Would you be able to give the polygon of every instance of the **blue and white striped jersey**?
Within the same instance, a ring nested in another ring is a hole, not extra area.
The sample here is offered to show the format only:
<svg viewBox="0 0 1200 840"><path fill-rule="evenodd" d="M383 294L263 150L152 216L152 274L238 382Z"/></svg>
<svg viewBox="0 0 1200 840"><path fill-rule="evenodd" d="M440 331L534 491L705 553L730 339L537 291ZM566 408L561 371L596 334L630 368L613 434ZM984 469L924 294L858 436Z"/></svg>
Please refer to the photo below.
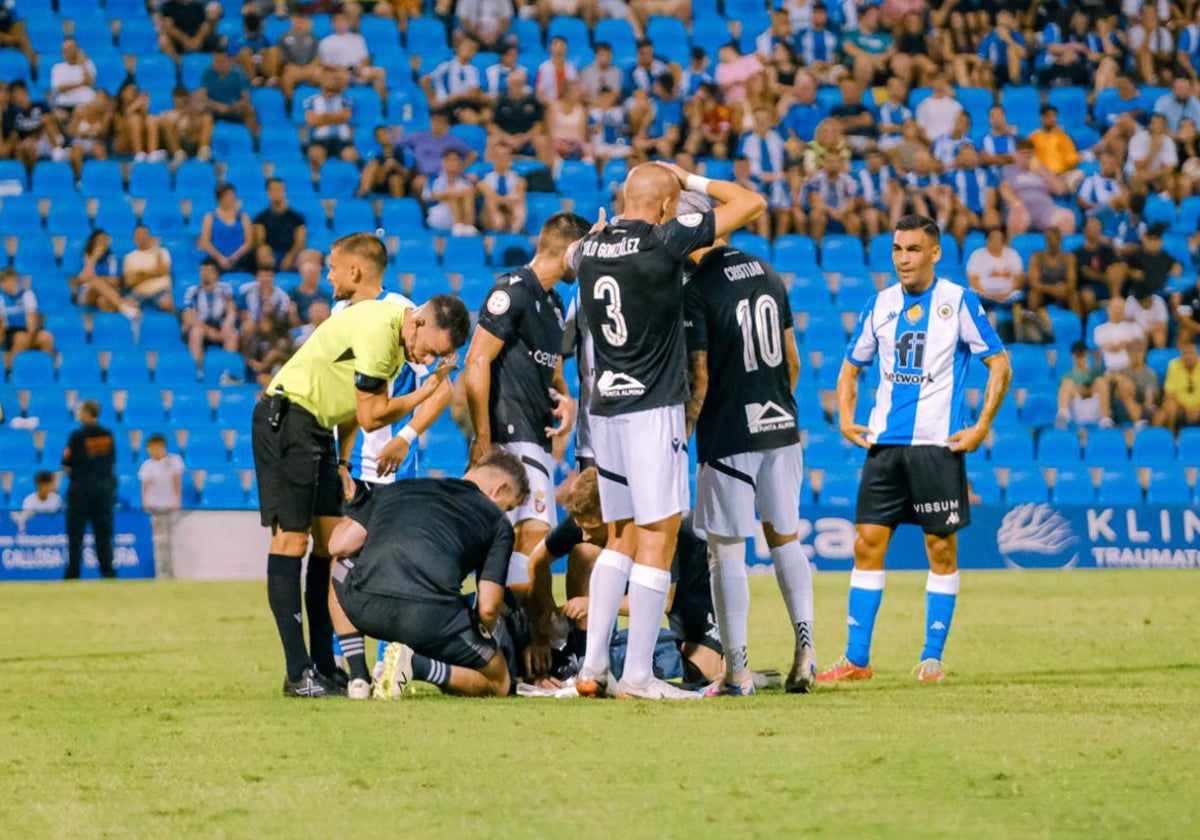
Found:
<svg viewBox="0 0 1200 840"><path fill-rule="evenodd" d="M372 484L389 484L397 481L416 477L419 458L417 445L411 446L407 458L396 472L387 476L379 476L377 470L377 455L383 448L413 418L411 414L386 427L370 432L359 430L351 458L351 476ZM390 386L390 397L396 397L411 393L427 374L427 367L406 361ZM399 304L410 309L415 307L414 302L402 295L384 290L377 299ZM337 313L349 306L348 302L340 301L334 306L333 313Z"/></svg>
<svg viewBox="0 0 1200 840"><path fill-rule="evenodd" d="M922 295L908 295L898 282L872 297L860 315L845 356L854 366L867 367L878 357L881 373L875 406L870 415L868 440L873 444L947 446L947 437L965 427L967 418L964 394L971 355L987 358L1005 349L987 318L976 293L939 277Z"/></svg>

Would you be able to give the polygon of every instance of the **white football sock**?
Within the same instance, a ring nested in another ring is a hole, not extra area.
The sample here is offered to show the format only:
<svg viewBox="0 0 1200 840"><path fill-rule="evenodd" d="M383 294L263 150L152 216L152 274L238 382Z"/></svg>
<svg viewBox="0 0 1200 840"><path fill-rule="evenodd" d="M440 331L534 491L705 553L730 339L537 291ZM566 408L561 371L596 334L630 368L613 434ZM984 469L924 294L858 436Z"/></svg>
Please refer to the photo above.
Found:
<svg viewBox="0 0 1200 840"><path fill-rule="evenodd" d="M629 577L629 628L626 658L621 681L643 686L653 678L653 662L654 652L664 616L671 583L671 572L644 565L634 565Z"/></svg>
<svg viewBox="0 0 1200 840"><path fill-rule="evenodd" d="M746 649L749 632L746 627L750 614L750 583L746 578L746 541L738 537L719 537L708 534L708 569L712 584L713 608L717 615L717 628L721 633L721 646L725 651L725 682L740 683L750 679L750 667Z"/></svg>
<svg viewBox="0 0 1200 840"><path fill-rule="evenodd" d="M811 566L798 541L793 541L769 550L779 587L783 596L790 619L796 634L796 647L812 646L812 623L814 614L813 599L813 583Z"/></svg>
<svg viewBox="0 0 1200 840"><path fill-rule="evenodd" d="M605 548L599 555L591 572L589 588L588 625L584 667L598 676L609 668L609 647L613 630L633 564L632 557Z"/></svg>
<svg viewBox="0 0 1200 840"><path fill-rule="evenodd" d="M530 583L530 578L528 568L529 559L527 554L514 551L511 555L507 575L506 586L510 586Z"/></svg>

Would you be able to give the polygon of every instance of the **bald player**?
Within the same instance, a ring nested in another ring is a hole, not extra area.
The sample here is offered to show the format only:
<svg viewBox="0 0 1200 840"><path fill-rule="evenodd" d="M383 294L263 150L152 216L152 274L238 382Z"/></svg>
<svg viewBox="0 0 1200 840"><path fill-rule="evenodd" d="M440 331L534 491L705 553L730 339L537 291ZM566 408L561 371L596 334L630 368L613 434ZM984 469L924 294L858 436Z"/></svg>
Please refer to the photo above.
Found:
<svg viewBox="0 0 1200 840"><path fill-rule="evenodd" d="M684 404L688 400L686 351L683 322L683 264L689 254L757 218L767 209L762 195L733 183L698 177L671 163L638 165L630 172L624 187L624 215L618 220L592 231L573 247L569 258L578 275L581 305L593 345L595 385L590 407L592 442L599 479L601 510L609 540L595 563L590 580L589 621L585 660L576 685L581 696L595 697L607 694L648 699L681 699L698 697L653 677L652 658L671 583L670 566L683 512L689 505ZM628 584L629 638L624 672L618 686L609 686L609 639ZM695 207L677 216L683 187L720 202L715 209Z"/></svg>

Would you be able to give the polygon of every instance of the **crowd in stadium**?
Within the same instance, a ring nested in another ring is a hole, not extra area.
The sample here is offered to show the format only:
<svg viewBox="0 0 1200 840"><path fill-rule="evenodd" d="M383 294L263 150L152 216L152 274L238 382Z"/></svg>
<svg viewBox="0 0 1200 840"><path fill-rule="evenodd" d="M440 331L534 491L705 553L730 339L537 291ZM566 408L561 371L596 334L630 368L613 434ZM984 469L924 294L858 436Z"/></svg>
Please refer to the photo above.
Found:
<svg viewBox="0 0 1200 840"><path fill-rule="evenodd" d="M206 347L242 354L245 371L227 371L229 380L265 381L331 311L322 258L333 238L350 230L384 229L401 286L421 292L421 269L448 274L462 263L476 270L518 265L530 256L530 237L550 213L566 206L591 219L602 205L620 213L620 185L629 166L658 157L757 189L771 208L738 242L797 278L824 270L822 287L841 300L850 275L886 273L888 231L905 212L927 213L944 230L942 274L978 291L1003 337L1017 342L1058 344L1057 424L1188 426L1200 423L1200 367L1176 348L1199 335L1200 173L1200 29L1195 2L1034 2L1015 9L980 0L855 2L712 0L482 0L338 3L61 0L42 6L0 2L0 159L7 159L4 234L39 233L15 246L14 272L3 284L8 368L23 350L72 352L36 314L49 294L33 277L43 265L67 274L80 312L175 313L191 357L202 370ZM474 308L483 289L468 272L448 282ZM40 253L41 234L65 239L52 256Z"/></svg>

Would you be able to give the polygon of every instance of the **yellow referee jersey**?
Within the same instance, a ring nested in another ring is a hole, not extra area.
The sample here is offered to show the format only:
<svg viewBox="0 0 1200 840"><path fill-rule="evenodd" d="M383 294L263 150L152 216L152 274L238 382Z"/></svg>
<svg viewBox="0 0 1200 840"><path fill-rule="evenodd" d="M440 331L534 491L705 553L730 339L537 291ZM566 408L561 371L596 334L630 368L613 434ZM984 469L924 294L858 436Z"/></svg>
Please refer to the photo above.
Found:
<svg viewBox="0 0 1200 840"><path fill-rule="evenodd" d="M268 394L281 388L289 399L312 413L321 425L330 429L355 416L357 402L355 374L388 381L395 378L406 359L401 340L401 330L408 308L385 300L360 301L335 314L320 325L281 369L268 386Z"/></svg>

